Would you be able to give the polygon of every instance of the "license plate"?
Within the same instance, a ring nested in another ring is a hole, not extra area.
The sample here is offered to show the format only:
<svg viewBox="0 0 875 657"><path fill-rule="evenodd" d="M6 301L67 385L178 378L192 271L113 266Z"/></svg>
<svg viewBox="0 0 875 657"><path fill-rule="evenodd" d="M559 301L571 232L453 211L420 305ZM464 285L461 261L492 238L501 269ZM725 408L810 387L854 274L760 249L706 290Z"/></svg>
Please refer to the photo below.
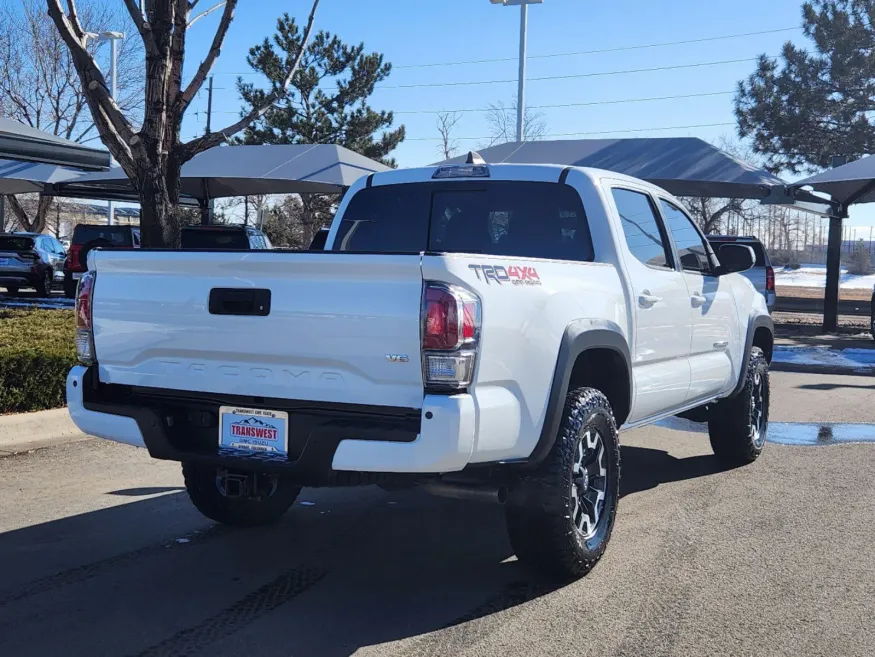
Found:
<svg viewBox="0 0 875 657"><path fill-rule="evenodd" d="M79 272L75 272L73 273L72 274L72 279L74 280L78 280L82 278L83 274L84 273Z"/></svg>
<svg viewBox="0 0 875 657"><path fill-rule="evenodd" d="M219 428L219 447L239 449L255 452L264 452L276 455L288 455L288 412L225 406L219 408L220 417Z"/></svg>

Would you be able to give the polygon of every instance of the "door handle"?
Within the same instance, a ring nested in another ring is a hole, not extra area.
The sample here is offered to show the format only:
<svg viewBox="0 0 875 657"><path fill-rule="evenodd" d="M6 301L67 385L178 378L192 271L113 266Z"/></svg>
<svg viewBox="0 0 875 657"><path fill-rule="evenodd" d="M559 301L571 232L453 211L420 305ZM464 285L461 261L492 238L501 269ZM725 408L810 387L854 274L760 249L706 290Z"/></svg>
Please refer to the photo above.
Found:
<svg viewBox="0 0 875 657"><path fill-rule="evenodd" d="M663 298L650 294L649 290L644 290L639 296L639 305L644 308L648 308L661 301Z"/></svg>
<svg viewBox="0 0 875 657"><path fill-rule="evenodd" d="M691 301L692 307L697 308L702 307L707 301L706 297L698 293L694 293L691 297Z"/></svg>

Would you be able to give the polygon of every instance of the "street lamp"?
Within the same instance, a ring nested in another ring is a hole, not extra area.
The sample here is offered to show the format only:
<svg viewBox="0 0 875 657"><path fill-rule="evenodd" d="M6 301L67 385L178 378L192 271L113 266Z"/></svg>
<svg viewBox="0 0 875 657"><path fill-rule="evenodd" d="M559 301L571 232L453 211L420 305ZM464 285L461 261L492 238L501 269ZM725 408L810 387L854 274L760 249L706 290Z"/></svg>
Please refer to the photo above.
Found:
<svg viewBox="0 0 875 657"><path fill-rule="evenodd" d="M117 92L117 41L125 38L125 33L116 31L104 31L99 33L100 40L106 40L110 41L111 51L111 67L110 71L111 79L111 86L110 93L112 98L115 99ZM115 224L114 209L114 202L108 201L108 209L107 222L109 226Z"/></svg>
<svg viewBox="0 0 875 657"><path fill-rule="evenodd" d="M528 4L541 4L544 0L489 0L493 4L497 4L505 6L520 6L521 13L520 26L519 71L517 102L517 141L522 142L524 138L525 85L526 65L527 10Z"/></svg>

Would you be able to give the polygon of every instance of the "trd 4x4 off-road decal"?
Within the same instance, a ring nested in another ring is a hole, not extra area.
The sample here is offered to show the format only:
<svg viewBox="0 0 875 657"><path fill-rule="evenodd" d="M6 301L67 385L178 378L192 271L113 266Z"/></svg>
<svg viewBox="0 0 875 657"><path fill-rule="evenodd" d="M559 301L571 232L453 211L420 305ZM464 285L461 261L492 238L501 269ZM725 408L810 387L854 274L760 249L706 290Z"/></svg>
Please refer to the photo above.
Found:
<svg viewBox="0 0 875 657"><path fill-rule="evenodd" d="M472 264L467 267L475 272L478 280L483 280L490 285L492 280L499 284L508 283L515 285L542 285L539 276L534 267L512 265L507 267L498 265L478 265Z"/></svg>

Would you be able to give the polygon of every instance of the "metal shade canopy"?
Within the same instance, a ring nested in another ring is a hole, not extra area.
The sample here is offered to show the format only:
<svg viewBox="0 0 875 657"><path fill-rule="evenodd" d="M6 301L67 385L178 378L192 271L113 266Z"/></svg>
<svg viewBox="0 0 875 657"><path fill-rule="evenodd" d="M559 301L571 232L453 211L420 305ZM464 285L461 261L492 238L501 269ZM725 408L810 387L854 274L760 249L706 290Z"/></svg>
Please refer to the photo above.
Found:
<svg viewBox="0 0 875 657"><path fill-rule="evenodd" d="M333 145L244 145L213 148L197 156L183 166L181 174L181 194L185 197L203 200L235 196L301 193L338 193L363 175L388 170L387 166L340 146ZM130 181L120 168L105 172L85 175L72 181L54 186L52 193L59 196L137 201L138 197Z"/></svg>
<svg viewBox="0 0 875 657"><path fill-rule="evenodd" d="M83 170L51 164L47 164L13 159L0 159L0 194L14 194L42 192L47 184L54 184L73 179L83 175Z"/></svg>
<svg viewBox="0 0 875 657"><path fill-rule="evenodd" d="M627 139L598 139L510 142L478 151L486 163L554 164L598 168L613 171L642 179L657 185L678 196L757 199L762 200L772 195L775 189L783 190L787 185L780 178L740 160L698 138L631 138ZM801 200L825 202L803 191ZM465 156L448 159L445 164L464 163Z"/></svg>
<svg viewBox="0 0 875 657"><path fill-rule="evenodd" d="M816 191L828 193L834 202L846 207L855 203L862 203L875 202L875 156L869 156L823 172L793 184L794 188L811 187Z"/></svg>
<svg viewBox="0 0 875 657"><path fill-rule="evenodd" d="M23 161L50 164L87 170L97 170L109 168L111 155L106 151L85 146L47 133L7 118L0 118L0 158Z"/></svg>

